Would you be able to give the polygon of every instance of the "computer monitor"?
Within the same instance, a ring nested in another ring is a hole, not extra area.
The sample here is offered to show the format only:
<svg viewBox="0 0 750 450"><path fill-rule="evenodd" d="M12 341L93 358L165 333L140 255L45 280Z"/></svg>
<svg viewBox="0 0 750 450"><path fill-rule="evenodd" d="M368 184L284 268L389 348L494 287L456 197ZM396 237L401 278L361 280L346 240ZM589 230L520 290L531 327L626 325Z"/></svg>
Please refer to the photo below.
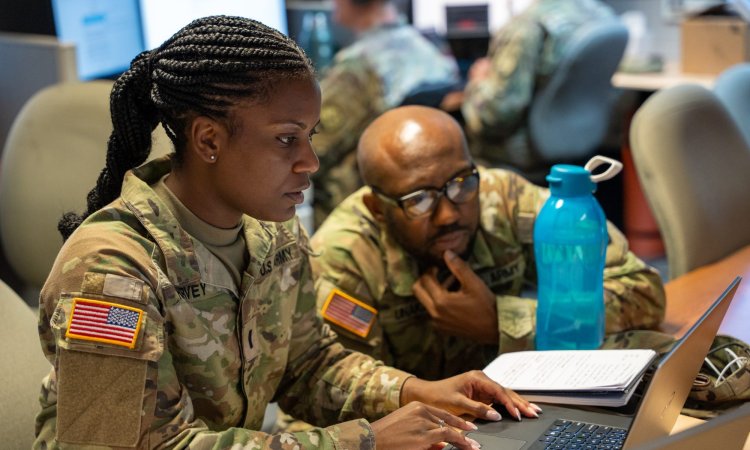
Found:
<svg viewBox="0 0 750 450"><path fill-rule="evenodd" d="M146 48L150 49L158 46L180 29L195 19L212 15L223 15L240 16L255 19L282 32L287 34L287 24L284 0L140 0L140 5L144 39Z"/></svg>
<svg viewBox="0 0 750 450"><path fill-rule="evenodd" d="M434 33L451 38L467 37L471 38L488 36L501 27L530 4L532 0L412 0L412 17L414 26L421 31L427 33Z"/></svg>
<svg viewBox="0 0 750 450"><path fill-rule="evenodd" d="M78 76L84 80L108 77L119 74L128 68L131 60L144 49L137 0L52 0L53 15L58 37L61 41L75 43L76 49Z"/></svg>

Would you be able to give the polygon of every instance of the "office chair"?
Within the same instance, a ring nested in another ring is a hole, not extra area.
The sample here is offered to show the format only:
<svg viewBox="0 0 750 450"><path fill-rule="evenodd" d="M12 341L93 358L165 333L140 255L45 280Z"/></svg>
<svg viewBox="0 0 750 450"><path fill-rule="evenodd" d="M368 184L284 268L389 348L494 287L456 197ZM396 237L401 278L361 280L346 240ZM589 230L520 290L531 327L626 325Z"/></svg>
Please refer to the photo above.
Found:
<svg viewBox="0 0 750 450"><path fill-rule="evenodd" d="M109 97L112 81L92 81L60 83L50 86L38 92L24 105L12 125L0 164L0 237L7 261L24 286L15 288L31 304L35 305L38 293L62 244L62 239L57 229L57 223L63 213L69 211L81 212L85 209L87 193L94 187L98 176L105 164L106 144L112 129L109 108ZM152 157L171 151L171 144L163 130L159 127L154 134Z"/></svg>
<svg viewBox="0 0 750 450"><path fill-rule="evenodd" d="M747 142L750 144L750 63L743 63L732 66L721 73L717 78L714 85L714 92L724 105L737 124Z"/></svg>
<svg viewBox="0 0 750 450"><path fill-rule="evenodd" d="M636 171L665 243L670 279L679 276L693 269L720 259L750 243L750 197L746 175L750 172L750 150L739 129L715 94L699 85L682 85L656 92L637 111L631 124L630 141Z"/></svg>
<svg viewBox="0 0 750 450"><path fill-rule="evenodd" d="M76 63L76 48L73 43L60 41L54 36L19 33L0 32L0 100L0 152L7 138L13 120L28 99L39 90L55 83L73 81L78 78Z"/></svg>
<svg viewBox="0 0 750 450"><path fill-rule="evenodd" d="M529 110L529 136L531 145L540 160L550 164L583 160L590 156L602 142L609 126L611 111L618 91L611 85L611 79L623 56L628 39L628 29L617 20L589 24L576 32L564 53L560 63L545 85L535 95Z"/></svg>
<svg viewBox="0 0 750 450"><path fill-rule="evenodd" d="M0 309L4 322L0 330L0 358L3 362L4 367L0 374L0 434L3 448L16 449L30 449L34 439L35 417L41 409L38 400L40 393L42 379L49 373L51 366L43 355L38 337L36 315L20 296L0 279Z"/></svg>

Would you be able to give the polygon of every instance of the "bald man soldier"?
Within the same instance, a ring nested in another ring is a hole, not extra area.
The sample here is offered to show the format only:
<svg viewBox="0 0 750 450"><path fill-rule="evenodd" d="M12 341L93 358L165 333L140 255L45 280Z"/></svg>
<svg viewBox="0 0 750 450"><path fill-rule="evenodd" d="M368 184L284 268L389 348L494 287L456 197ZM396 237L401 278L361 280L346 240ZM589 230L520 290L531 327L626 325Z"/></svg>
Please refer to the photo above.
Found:
<svg viewBox="0 0 750 450"><path fill-rule="evenodd" d="M471 159L461 126L449 115L436 109L419 106L406 106L387 111L369 125L359 141L357 157L361 176L366 185L339 205L312 238L311 244L318 256L312 258L319 310L346 346L369 354L426 379L436 379L476 368L481 369L499 353L534 348L536 300L521 292L534 287L536 281L532 234L534 218L548 196L548 190L532 184L510 170L478 168ZM629 251L625 237L610 223L604 280L607 333L658 326L665 313L665 295L659 274Z"/></svg>

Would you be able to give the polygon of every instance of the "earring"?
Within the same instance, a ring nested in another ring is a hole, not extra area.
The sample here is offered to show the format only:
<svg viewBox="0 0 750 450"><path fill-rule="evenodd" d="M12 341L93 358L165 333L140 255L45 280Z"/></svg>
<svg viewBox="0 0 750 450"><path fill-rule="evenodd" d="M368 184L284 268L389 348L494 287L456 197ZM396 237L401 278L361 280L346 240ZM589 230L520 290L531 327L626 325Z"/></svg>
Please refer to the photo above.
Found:
<svg viewBox="0 0 750 450"><path fill-rule="evenodd" d="M216 157L213 153L211 156L210 154L210 160L213 161L217 158Z"/></svg>

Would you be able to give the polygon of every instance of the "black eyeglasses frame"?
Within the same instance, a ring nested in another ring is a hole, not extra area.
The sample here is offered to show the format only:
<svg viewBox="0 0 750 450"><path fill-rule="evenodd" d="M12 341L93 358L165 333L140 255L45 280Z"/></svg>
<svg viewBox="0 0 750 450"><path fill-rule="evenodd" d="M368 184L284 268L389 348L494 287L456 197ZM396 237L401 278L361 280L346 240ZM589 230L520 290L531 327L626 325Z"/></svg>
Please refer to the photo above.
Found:
<svg viewBox="0 0 750 450"><path fill-rule="evenodd" d="M448 187L460 179L467 179L474 176L477 180L477 192L479 185L479 172L476 166L472 164L468 171L463 174L459 174L453 177L444 183L442 187L438 188L422 188L399 197L393 197L385 193L375 186L370 186L371 190L379 197L387 202L397 206L401 209L408 218L413 219L429 215L433 213L439 203L441 197L445 196L450 201L454 204L460 204L466 202L457 202L447 196L447 191ZM424 193L426 191L432 191L437 193L434 206L423 213L414 215L408 211L404 204L404 202L417 195Z"/></svg>

